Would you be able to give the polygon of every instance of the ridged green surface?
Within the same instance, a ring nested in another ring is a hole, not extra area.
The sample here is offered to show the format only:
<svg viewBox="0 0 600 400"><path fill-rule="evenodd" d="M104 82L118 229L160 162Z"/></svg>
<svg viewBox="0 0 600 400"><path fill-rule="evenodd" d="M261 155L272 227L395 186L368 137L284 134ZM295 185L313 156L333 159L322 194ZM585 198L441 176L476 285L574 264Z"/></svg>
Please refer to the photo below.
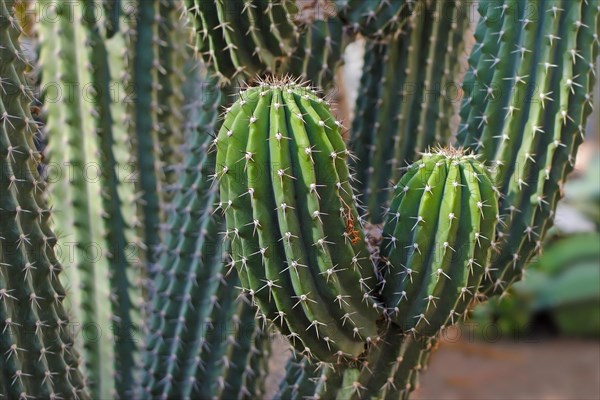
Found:
<svg viewBox="0 0 600 400"><path fill-rule="evenodd" d="M427 3L418 3L403 29L385 41L387 51L384 57L376 60L382 67L382 77L376 82L380 87L372 93L377 97L371 100L376 102L375 107L362 108L369 100L362 99L360 94L357 101L357 116L353 125L353 135L358 138L371 136L368 148L360 141L350 143L358 158L351 161L357 170L364 170L357 175L358 182L357 187L361 192L372 223L382 223L386 207L390 199L390 182L396 182L401 176L404 167L418 158L418 153L434 145L447 145L451 135L450 119L454 114L451 89L456 89L460 51L468 25L468 20L462 8L453 1L436 1ZM364 83L370 86L369 77L373 73L371 63L367 59L374 56L367 52L365 58ZM366 87L360 91L369 95L370 89ZM368 118L373 123L363 123L362 118Z"/></svg>
<svg viewBox="0 0 600 400"><path fill-rule="evenodd" d="M411 13L416 1L414 0L394 0L390 1L368 0L335 0L334 3L339 14L348 29L352 32L360 33L366 37L377 38L396 33L401 28L408 17Z"/></svg>
<svg viewBox="0 0 600 400"><path fill-rule="evenodd" d="M14 1L0 2L0 112L1 117L0 130L0 342L0 393L9 398L48 398L55 397L88 399L89 395L79 369L80 361L78 352L74 347L73 331L66 326L71 322L63 306L65 291L58 278L63 268L55 254L57 238L49 226L50 208L44 197L45 183L37 171L41 158L34 145L34 136L39 128L33 119L30 111L33 95L28 89L24 72L27 66L25 57L18 42L20 28L14 14Z"/></svg>
<svg viewBox="0 0 600 400"><path fill-rule="evenodd" d="M233 263L238 270L243 287L257 303L262 313L289 337L298 351L324 361L356 356L364 351L365 343L377 339L375 304L369 294L376 283L358 216L345 162L346 151L339 128L328 107L313 91L292 81L270 81L242 91L238 100L229 110L216 142L218 152L215 176L220 180L221 196L219 206L227 216L227 237L231 238Z"/></svg>
<svg viewBox="0 0 600 400"><path fill-rule="evenodd" d="M94 40L88 26L83 24L84 19L81 11L62 3L39 1L40 6L45 7L55 4L59 20L43 18L40 25L40 63L42 67L42 87L62 90L54 93L50 90L42 94L45 105L46 121L45 132L48 143L46 150L47 158L56 172L49 185L48 196L55 212L53 226L59 235L58 244L63 251L61 260L66 269L61 279L69 294L69 309L77 326L77 343L85 361L85 371L90 381L90 390L93 396L107 398L115 395L114 376L115 356L113 346L112 312L110 302L105 301L111 296L108 253L111 246L107 239L102 217L104 212L102 199L101 172L98 158L99 148L97 125L93 115L100 112L86 96L85 83L108 83L95 81L88 66L94 64L85 44Z"/></svg>
<svg viewBox="0 0 600 400"><path fill-rule="evenodd" d="M274 72L283 64L287 63L297 44L298 32L293 20L297 11L294 2L289 0L241 0L219 1L185 0L188 12L196 33L196 50L221 82L227 82L236 77L253 77L268 71Z"/></svg>
<svg viewBox="0 0 600 400"><path fill-rule="evenodd" d="M229 248L218 233L225 230L224 218L215 209L217 186L211 182L210 175L214 170L216 151L210 148L213 133L217 131L222 122L218 117L223 106L231 103L233 99L213 81L191 79L193 103L189 104L186 117L188 121L186 137L193 140L186 152L186 158L176 190L173 208L169 215L167 241L161 251L152 299L152 312L149 327L149 337L144 354L143 390L140 395L144 398L223 398L256 398L264 391L256 377L261 376L261 370L253 370L263 362L266 341L265 335L255 323L255 310L240 295L238 274L225 264L225 255Z"/></svg>
<svg viewBox="0 0 600 400"><path fill-rule="evenodd" d="M141 240L140 245L140 260L151 283L157 268L157 253L163 240L161 226L166 220L167 208L164 203L163 173L160 161L161 150L159 141L160 129L159 119L161 98L158 93L160 87L159 78L161 61L159 55L161 40L159 36L159 23L161 19L159 11L160 2L154 2L139 0L129 0L124 6L129 13L126 18L129 24L125 27L125 44L129 47L125 52L127 63L127 72L124 78L126 94L128 136L133 149L132 159L138 199L137 213L139 222L137 226Z"/></svg>
<svg viewBox="0 0 600 400"><path fill-rule="evenodd" d="M308 80L310 84L322 90L330 90L333 86L337 67L341 64L344 39L341 20L337 17L330 17L323 20L316 20L306 26L301 34L297 48L292 55L289 64L289 73L304 80Z"/></svg>
<svg viewBox="0 0 600 400"><path fill-rule="evenodd" d="M189 46L189 38L191 31L182 21L184 10L183 4L176 0L161 0L158 9L159 16L158 33L159 37L158 50L158 60L160 64L157 68L157 89L158 110L157 115L158 133L157 137L160 151L158 155L158 159L161 183L161 196L163 207L168 207L173 194L173 187L177 182L178 178L176 166L182 164L181 148L184 144L184 132L182 128L184 124L184 113L183 109L184 101L183 87L187 75L186 64L192 57L192 52Z"/></svg>
<svg viewBox="0 0 600 400"><path fill-rule="evenodd" d="M475 68L472 58L474 88L470 103L465 105L463 111L463 128L459 138L463 145L473 147L482 156L481 160L494 166L494 179L499 192L503 194L500 205L503 221L498 230L497 253L488 267L489 273L485 291L500 293L521 277L523 267L540 248L545 233L552 224L556 204L561 195L561 187L572 167L587 117L591 111L590 94L595 80L592 67L597 51L598 1L562 1L526 2L504 1L494 6L504 12L500 14L487 6L487 14L495 12L495 17L485 21L485 29L481 27L478 46L481 52ZM487 87L494 89L483 94L481 88Z"/></svg>
<svg viewBox="0 0 600 400"><path fill-rule="evenodd" d="M491 180L483 165L479 163L476 156L463 154L459 149L441 149L424 155L422 160L410 166L405 175L397 185L384 228L381 248L382 270L381 294L387 308L388 316L403 330L417 335L434 336L442 328L457 321L458 317L462 315L477 292L490 258L497 215L497 200Z"/></svg>

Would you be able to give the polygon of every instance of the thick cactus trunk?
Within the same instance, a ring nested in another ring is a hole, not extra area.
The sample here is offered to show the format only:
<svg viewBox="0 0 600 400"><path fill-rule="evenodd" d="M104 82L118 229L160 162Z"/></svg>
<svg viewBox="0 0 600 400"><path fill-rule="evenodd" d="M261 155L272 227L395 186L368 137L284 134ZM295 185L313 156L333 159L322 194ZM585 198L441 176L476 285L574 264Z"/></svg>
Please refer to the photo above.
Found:
<svg viewBox="0 0 600 400"><path fill-rule="evenodd" d="M481 160L493 165L495 183L502 196L500 210L503 215L503 222L498 228L497 252L492 261L485 291L491 293L501 293L514 282L521 278L523 267L541 247L541 242L552 221L557 202L561 195L561 186L572 166L591 107L590 92L595 81L593 67L598 47L597 31L599 10L597 1L554 1L536 2L501 1L484 3L481 10L487 16L478 29L478 55L471 57L471 70L468 76L473 88L467 88L468 97L462 111L463 125L458 140L465 146L473 148L482 156Z"/></svg>
<svg viewBox="0 0 600 400"><path fill-rule="evenodd" d="M18 42L20 31L13 9L14 1L0 2L0 116L0 222L0 393L10 398L89 398L79 367L80 362L78 352L75 348L69 319L62 305L66 293L58 278L63 268L56 257L54 249L57 239L48 223L50 216L49 204L43 199L45 184L37 171L41 159L32 140L39 128L33 119L29 108L32 100L24 73L27 64Z"/></svg>
<svg viewBox="0 0 600 400"><path fill-rule="evenodd" d="M133 183L124 176L125 157L130 151L127 141L123 140L124 126L117 113L123 108L121 87L115 87L122 64L116 56L114 47L122 45L122 37L116 35L108 41L102 37L89 0L76 3L61 2L57 3L39 2L45 10L54 3L59 18L53 21L43 18L39 26L41 73L45 99L47 151L48 166L58 168L48 193L57 213L54 219L56 229L64 236L58 242L65 248L75 250L64 252L68 268L63 276L69 290L70 308L82 330L80 345L84 355L93 395L100 397L126 396L132 393L135 382L134 372L137 349L135 335L138 331L141 294L138 290L141 280L138 268L134 268L137 248L132 230L133 222L128 215L134 195ZM90 338L89 331L94 328L96 337ZM59 93L53 88L65 89Z"/></svg>

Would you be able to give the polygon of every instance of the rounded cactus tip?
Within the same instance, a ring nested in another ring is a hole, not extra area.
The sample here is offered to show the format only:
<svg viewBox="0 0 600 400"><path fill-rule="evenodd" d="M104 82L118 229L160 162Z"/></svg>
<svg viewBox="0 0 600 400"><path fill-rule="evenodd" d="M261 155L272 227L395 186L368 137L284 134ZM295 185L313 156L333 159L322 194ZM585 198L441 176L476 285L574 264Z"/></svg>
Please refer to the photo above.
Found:
<svg viewBox="0 0 600 400"><path fill-rule="evenodd" d="M464 158L475 159L479 158L479 155L472 153L470 149L466 149L462 146L458 147L454 147L451 145L439 146L431 147L421 154L423 157L434 156L434 155L443 156L449 159L460 159Z"/></svg>

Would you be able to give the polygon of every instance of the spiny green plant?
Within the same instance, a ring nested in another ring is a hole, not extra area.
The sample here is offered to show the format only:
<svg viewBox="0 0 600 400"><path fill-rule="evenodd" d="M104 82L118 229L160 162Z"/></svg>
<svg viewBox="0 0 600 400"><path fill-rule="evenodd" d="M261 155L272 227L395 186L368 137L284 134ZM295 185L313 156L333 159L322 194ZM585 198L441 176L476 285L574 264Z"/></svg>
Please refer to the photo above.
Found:
<svg viewBox="0 0 600 400"><path fill-rule="evenodd" d="M227 82L239 75L249 77L269 71L273 72L291 56L297 45L298 30L293 20L297 11L295 2L288 0L244 0L220 1L186 0L187 9L196 29L196 49L205 61L210 64L221 81Z"/></svg>
<svg viewBox="0 0 600 400"><path fill-rule="evenodd" d="M494 241L494 232L498 216L497 199L492 182L484 166L479 163L476 156L465 154L460 150L442 149L423 155L421 161L411 165L396 187L384 229L380 255L383 265L381 287L382 297L388 308L388 317L406 332L421 336L433 336L448 324L453 324L465 312L478 290L491 254L491 245Z"/></svg>
<svg viewBox="0 0 600 400"><path fill-rule="evenodd" d="M398 32L406 21L407 16L411 14L412 8L417 2L413 0L381 1L345 0L334 0L334 5L349 30L355 33L359 33L368 37L383 37Z"/></svg>
<svg viewBox="0 0 600 400"><path fill-rule="evenodd" d="M496 247L498 251L488 268L491 272L486 281L486 292L499 294L520 278L524 267L535 253L540 250L543 237L551 226L557 203L562 194L561 188L573 166L577 150L582 141L587 117L591 111L591 94L595 81L594 61L598 53L598 15L600 4L592 1L575 2L551 1L542 3L506 1L500 4L483 2L481 6L485 27L479 29L479 41L475 48L477 54L470 59L471 70L465 80L466 98L461 112L462 124L458 139L463 145L475 149L483 161L494 167L493 176L497 189L502 196L499 207L504 219L498 228Z"/></svg>
<svg viewBox="0 0 600 400"><path fill-rule="evenodd" d="M216 178L220 181L221 194L219 206L227 217L226 237L232 240L232 264L237 267L243 287L258 304L267 319L277 322L300 352L325 360L355 356L363 352L365 343L376 339L377 305L368 294L376 281L364 242L345 160L347 151L340 134L340 123L334 119L325 102L310 89L292 80L265 80L258 86L242 91L239 98L229 110L215 143L217 150Z"/></svg>
<svg viewBox="0 0 600 400"><path fill-rule="evenodd" d="M2 2L0 64L2 187L0 194L0 325L0 386L9 397L88 397L77 353L82 351L92 395L115 392L115 396L149 398L253 398L264 392L258 381L265 375L268 344L261 329L269 320L291 339L299 367L290 362L279 398L405 398L418 386L418 377L439 340L439 329L467 316L472 300L503 293L515 281L549 229L562 184L571 168L590 107L594 60L598 53L598 3L591 0L483 0L464 86L467 96L460 113L462 124L456 138L449 122L455 112L446 92L429 98L428 91L461 79L457 67L467 25L461 1L336 1L338 11L300 23L294 1L130 1L101 2L106 13L99 20L66 13L55 26L39 23L42 79L93 81L98 101L91 106L69 98L52 105L44 93L50 159L86 161L99 160L104 166L99 182L60 181L47 193L36 169L33 136L37 126L27 109L30 101L13 2ZM51 231L45 196L53 203L75 204L71 213L56 216L62 239L72 235L79 241L97 240L110 247L132 242L139 248L139 263L118 261L116 253L94 266L79 260L68 276L91 290L71 287L69 306L75 317L101 324L109 311L122 324L140 322L134 306L145 299L149 322L142 326L141 363L131 343L79 343L63 328L68 318L61 304L65 292L56 276L63 269L51 249L58 240ZM337 60L357 32L365 38L367 51L351 136L360 162L345 147L338 124L325 101L304 86L280 78L264 81L266 75L294 74L322 89L332 87ZM134 101L109 101L100 89L118 82L133 90ZM130 162L139 173L134 189L114 179L118 164ZM221 85L208 95L187 80L198 68ZM429 146L453 144L472 153L450 151L417 159ZM195 30L190 41L203 65L191 61L185 40L188 28ZM478 178L461 179L455 192L447 190L454 175L466 178L473 170ZM412 250L404 256L392 246L405 239ZM109 287L117 292L113 303L98 301ZM258 81L230 98L243 78ZM360 216L360 196L364 196L372 220ZM401 88L406 83L420 83L413 97ZM419 183L418 165L432 166ZM97 1L80 0L88 14ZM460 248L453 243L471 235L473 240ZM220 190L206 178L211 175L220 180ZM47 344L48 334L61 340ZM431 258L421 257L414 243ZM235 301L241 292L248 302ZM217 118L222 105L226 118ZM498 252L488 261L490 248Z"/></svg>
<svg viewBox="0 0 600 400"><path fill-rule="evenodd" d="M79 368L80 361L78 352L74 347L73 333L69 328L69 318L63 306L65 291L59 279L63 268L55 254L56 237L49 225L50 209L43 196L45 184L37 169L42 159L33 142L39 128L30 111L33 95L28 86L25 74L28 63L18 41L21 30L13 12L14 1L0 3L0 111L2 121L0 125L0 180L1 184L0 197L0 322L0 390L3 395L14 399L37 398L89 398L84 379Z"/></svg>
<svg viewBox="0 0 600 400"><path fill-rule="evenodd" d="M457 67L464 43L465 33L469 26L468 19L459 3L454 1L417 3L403 28L396 31L393 37L368 43L365 55L362 82L355 112L357 116L352 124L350 147L358 157L349 161L356 173L356 187L362 195L361 199L366 205L372 223L383 222L386 207L390 199L390 182L397 182L403 173L405 164L415 161L423 151L432 146L449 144L451 137L450 120L454 112L451 89L456 88ZM389 168L363 168L364 163L372 166L385 165Z"/></svg>

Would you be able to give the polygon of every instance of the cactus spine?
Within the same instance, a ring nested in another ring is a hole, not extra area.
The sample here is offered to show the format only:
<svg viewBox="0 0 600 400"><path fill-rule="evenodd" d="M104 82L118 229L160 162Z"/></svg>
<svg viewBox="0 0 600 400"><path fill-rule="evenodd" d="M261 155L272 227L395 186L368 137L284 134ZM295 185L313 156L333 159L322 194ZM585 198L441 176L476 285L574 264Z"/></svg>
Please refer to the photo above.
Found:
<svg viewBox="0 0 600 400"><path fill-rule="evenodd" d="M14 14L14 1L0 3L0 87L0 112L2 120L0 127L0 184L2 188L0 192L0 323L0 392L10 398L25 398L30 397L51 398L62 397L89 398L79 367L79 355L73 344L72 332L68 328L69 319L62 304L66 292L58 279L62 268L55 254L56 237L48 225L50 212L43 195L45 184L37 170L41 160L32 139L38 130L29 109L32 99L24 73L27 63L17 40L21 32Z"/></svg>
<svg viewBox="0 0 600 400"><path fill-rule="evenodd" d="M227 217L227 236L231 239L233 264L237 267L243 287L258 304L263 314L291 338L299 352L329 361L358 355L364 351L365 343L377 338L375 304L369 295L375 280L366 247L361 239L360 224L344 158L347 152L340 135L339 124L334 119L325 103L308 88L291 81L268 81L240 93L240 98L229 110L223 126L215 143L218 148L216 177L220 179L221 196L220 205ZM270 179L264 179L267 170Z"/></svg>

